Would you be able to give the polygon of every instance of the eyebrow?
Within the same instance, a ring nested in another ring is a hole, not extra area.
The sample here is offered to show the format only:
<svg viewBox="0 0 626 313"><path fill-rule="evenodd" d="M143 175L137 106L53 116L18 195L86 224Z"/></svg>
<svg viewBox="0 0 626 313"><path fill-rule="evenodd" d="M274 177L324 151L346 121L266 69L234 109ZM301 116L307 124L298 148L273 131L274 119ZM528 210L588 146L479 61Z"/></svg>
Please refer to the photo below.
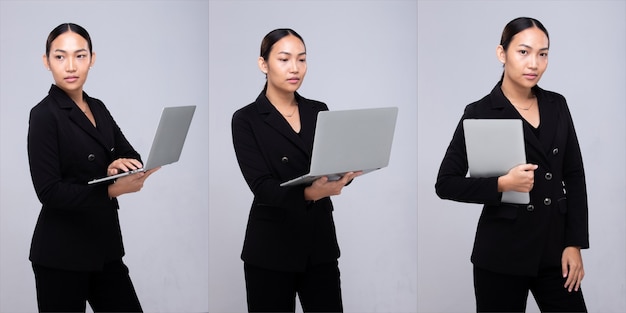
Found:
<svg viewBox="0 0 626 313"><path fill-rule="evenodd" d="M84 49L79 49L74 51L74 53L84 52L88 52L88 50L83 48ZM54 52L67 53L67 51L60 49L55 49Z"/></svg>
<svg viewBox="0 0 626 313"><path fill-rule="evenodd" d="M525 44L521 44L517 46L527 47L525 48L534 49L530 46ZM547 48L546 46L545 48L537 49L541 51L545 50L549 50L548 46Z"/></svg>
<svg viewBox="0 0 626 313"><path fill-rule="evenodd" d="M284 54L291 55L293 54L288 52L282 51L277 53L280 54ZM306 52L302 52L298 54L299 56L302 55L306 55Z"/></svg>

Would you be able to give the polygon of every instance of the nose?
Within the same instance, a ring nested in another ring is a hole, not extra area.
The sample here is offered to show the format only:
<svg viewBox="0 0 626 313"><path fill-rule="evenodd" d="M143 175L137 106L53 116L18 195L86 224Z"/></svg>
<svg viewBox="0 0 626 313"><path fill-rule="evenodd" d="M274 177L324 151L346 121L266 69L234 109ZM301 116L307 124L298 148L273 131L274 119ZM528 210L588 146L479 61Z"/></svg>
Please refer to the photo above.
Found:
<svg viewBox="0 0 626 313"><path fill-rule="evenodd" d="M77 71L76 70L76 63L74 59L74 58L69 57L71 58L66 59L68 60L67 62L66 71L71 72Z"/></svg>
<svg viewBox="0 0 626 313"><path fill-rule="evenodd" d="M291 63L290 70L291 73L298 73L299 71L299 64L297 60L293 60Z"/></svg>
<svg viewBox="0 0 626 313"><path fill-rule="evenodd" d="M533 55L529 58L529 62L528 67L532 69L536 69L537 67L537 57L534 55Z"/></svg>

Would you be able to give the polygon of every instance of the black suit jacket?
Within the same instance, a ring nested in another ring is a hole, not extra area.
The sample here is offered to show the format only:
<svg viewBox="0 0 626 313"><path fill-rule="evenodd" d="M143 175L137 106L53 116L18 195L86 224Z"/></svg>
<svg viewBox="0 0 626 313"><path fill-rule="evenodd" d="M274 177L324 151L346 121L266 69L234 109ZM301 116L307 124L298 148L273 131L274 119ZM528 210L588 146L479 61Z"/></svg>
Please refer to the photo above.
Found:
<svg viewBox="0 0 626 313"><path fill-rule="evenodd" d="M527 162L537 164L538 168L534 173L535 181L528 205L517 205L501 203L501 194L497 190L497 177L483 178L465 178L468 168L462 120L479 118L490 119L523 119L501 91L499 82L488 96L467 106L441 164L436 183L436 192L441 198L459 201L484 204L478 224L472 256L472 261L476 266L502 273L522 275L535 275L541 266L559 266L563 249L568 246L589 247L587 196L582 158L571 116L564 97L556 93L543 90L537 86L533 88L538 100L540 115L539 137L536 136L532 126L524 121L524 133Z"/></svg>
<svg viewBox="0 0 626 313"><path fill-rule="evenodd" d="M92 185L87 185L88 180L105 176L107 167L112 161L120 157L140 159L139 155L128 142L102 102L83 94L95 118L97 127L94 127L85 115L64 91L53 85L45 98L31 110L30 115L27 146L31 176L36 193L42 206L32 239L30 259L33 263L54 268L72 270L99 270L104 262L120 259L124 253L118 217L118 201L108 197L107 183Z"/></svg>
<svg viewBox="0 0 626 313"><path fill-rule="evenodd" d="M325 198L315 202L304 201L304 186L279 187L280 183L305 174L309 171L315 126L318 112L328 108L324 103L306 99L296 94L301 120L301 132L297 134L262 92L254 102L236 111L232 119L232 135L235 152L242 173L254 196L251 208L241 257L247 263L264 268L282 271L304 271L308 260L314 264L336 261L339 256L339 252L332 213L333 208L330 198Z"/></svg>

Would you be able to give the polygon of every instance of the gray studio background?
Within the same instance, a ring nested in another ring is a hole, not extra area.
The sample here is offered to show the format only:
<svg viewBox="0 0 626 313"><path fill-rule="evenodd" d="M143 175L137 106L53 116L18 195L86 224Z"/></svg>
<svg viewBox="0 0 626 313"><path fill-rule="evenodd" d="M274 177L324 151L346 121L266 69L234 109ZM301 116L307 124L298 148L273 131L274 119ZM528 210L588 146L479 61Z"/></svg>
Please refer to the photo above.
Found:
<svg viewBox="0 0 626 313"><path fill-rule="evenodd" d="M255 100L266 81L257 66L261 39L274 28L291 27L303 36L307 49L308 71L300 91L303 96L326 102L331 110L391 106L399 106L399 114L389 167L359 178L334 199L335 209L334 214L341 253L340 264L345 312L415 312L417 292L417 227L416 195L417 177L416 122L416 54L417 6L415 1L209 1L209 95L210 111L209 208L210 255L209 270L209 312L244 312L246 307L243 265L240 256L252 195L239 170L232 146L230 125L232 113L237 109Z"/></svg>
<svg viewBox="0 0 626 313"><path fill-rule="evenodd" d="M120 200L120 219L127 253L125 259L145 312L206 312L208 308L208 210L208 163L208 90L208 1L0 1L0 161L1 166L0 197L0 312L36 312L34 279L28 258L30 241L40 206L31 183L27 160L26 141L29 110L46 95L53 79L42 63L46 38L52 29L62 22L74 22L84 26L90 33L98 57L84 88L89 95L103 100L129 140L146 159L163 106L198 105L179 163L164 167L148 179L141 192L122 196Z"/></svg>
<svg viewBox="0 0 626 313"><path fill-rule="evenodd" d="M300 91L303 96L326 102L331 110L398 105L400 112L389 168L361 177L335 199L335 220L342 254L340 261L345 312L466 312L474 309L470 254L480 206L439 200L433 191L437 170L464 106L488 94L503 70L494 55L504 25L518 15L540 18L551 34L550 64L539 85L563 94L568 100L583 151L589 192L591 249L583 251L586 272L583 287L590 312L626 312L626 213L624 209L626 182L626 88L626 1L440 1L418 0L273 1L213 0L171 1L0 1L0 312L31 312L36 309L33 273L27 259L31 235L40 207L31 184L26 156L26 135L29 109L44 97L53 78L40 62L48 32L62 22L71 21L85 26L93 38L97 59L84 90L105 102L137 151L147 155L162 105L199 105L180 162L153 175L141 192L120 197L120 215L127 254L125 259L146 312L245 312L243 265L239 257L252 195L241 176L232 147L230 131L231 113L254 100L265 82L256 62L262 37L273 28L290 27L301 33L307 45L308 73ZM531 299L528 312L539 312Z"/></svg>
<svg viewBox="0 0 626 313"><path fill-rule="evenodd" d="M626 312L626 215L625 204L626 97L626 55L626 1L423 1L418 2L418 283L418 312L467 312L475 310L470 257L480 206L439 200L434 192L436 174L451 137L465 106L489 93L500 77L503 68L494 55L502 30L507 22L519 16L537 17L546 27L550 35L549 65L539 85L545 89L562 93L568 101L579 138L586 170L589 201L589 225L591 249L582 252L586 275L582 287L590 312ZM531 296L528 312L539 312Z"/></svg>

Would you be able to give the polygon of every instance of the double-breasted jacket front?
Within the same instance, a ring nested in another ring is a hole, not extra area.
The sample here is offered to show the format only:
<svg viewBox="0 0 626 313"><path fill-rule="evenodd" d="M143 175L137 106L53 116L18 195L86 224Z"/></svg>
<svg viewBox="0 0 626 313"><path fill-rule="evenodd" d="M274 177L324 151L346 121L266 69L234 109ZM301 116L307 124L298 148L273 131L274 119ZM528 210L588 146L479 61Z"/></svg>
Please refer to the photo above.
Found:
<svg viewBox="0 0 626 313"><path fill-rule="evenodd" d="M139 155L129 143L105 106L101 101L83 94L96 121L95 127L67 94L53 84L47 96L30 111L27 146L31 178L38 198L42 205L31 243L30 260L38 265L61 269L85 271L99 270L105 262L120 259L124 253L118 215L118 199L108 197L108 183L88 185L87 181L107 175L107 166L114 160L121 157L140 159Z"/></svg>
<svg viewBox="0 0 626 313"><path fill-rule="evenodd" d="M332 213L333 207L329 197L313 202L304 200L304 185L281 187L280 183L305 174L309 171L317 113L328 109L324 103L304 98L296 93L301 125L300 133L295 132L284 117L279 113L262 92L254 102L236 111L232 118L232 132L234 148L241 171L254 197L251 207L241 256L244 262L267 269L296 272L305 270L307 263L317 264L336 261L339 256L339 252Z"/></svg>
<svg viewBox="0 0 626 313"><path fill-rule="evenodd" d="M530 193L530 203L523 205L501 203L501 193L497 191L497 177L481 178L466 177L468 167L462 123L464 119L523 119L501 91L501 83L498 83L490 94L466 107L441 164L437 178L436 191L441 198L464 202L484 204L479 220L471 259L475 266L502 273L534 276L541 267L560 266L563 249L568 246L589 248L588 231L588 213L585 177L580 148L570 113L564 97L556 93L533 87L538 103L541 125L536 129L527 122L523 122L527 163L537 164L538 168L534 172L534 186Z"/></svg>

